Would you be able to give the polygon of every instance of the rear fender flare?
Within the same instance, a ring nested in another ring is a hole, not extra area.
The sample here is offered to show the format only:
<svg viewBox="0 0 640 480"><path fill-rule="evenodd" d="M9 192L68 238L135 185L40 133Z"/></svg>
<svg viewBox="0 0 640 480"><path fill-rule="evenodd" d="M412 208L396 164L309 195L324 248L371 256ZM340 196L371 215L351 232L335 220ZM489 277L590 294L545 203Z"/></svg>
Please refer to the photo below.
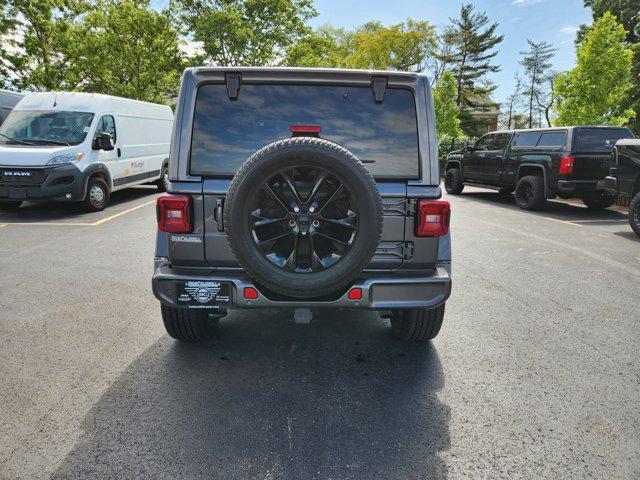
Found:
<svg viewBox="0 0 640 480"><path fill-rule="evenodd" d="M524 163L518 166L517 174L516 183L524 176L522 170L526 168L528 169L532 168L541 170L543 181L545 193L545 197L548 198L549 196L549 189L546 172L544 165L531 163Z"/></svg>

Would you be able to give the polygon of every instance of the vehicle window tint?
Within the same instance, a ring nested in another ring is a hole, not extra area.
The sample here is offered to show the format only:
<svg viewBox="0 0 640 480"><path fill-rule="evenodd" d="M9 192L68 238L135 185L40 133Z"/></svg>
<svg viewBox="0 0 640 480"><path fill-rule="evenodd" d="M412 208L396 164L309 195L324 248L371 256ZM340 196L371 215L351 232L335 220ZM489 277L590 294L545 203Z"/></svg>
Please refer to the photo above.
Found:
<svg viewBox="0 0 640 480"><path fill-rule="evenodd" d="M575 150L583 152L610 152L616 141L622 138L635 138L629 130L621 128L620 129L612 128L580 128L578 131Z"/></svg>
<svg viewBox="0 0 640 480"><path fill-rule="evenodd" d="M488 150L490 146L493 141L495 135L493 134L488 134L479 138L476 143L474 147L474 150Z"/></svg>
<svg viewBox="0 0 640 480"><path fill-rule="evenodd" d="M541 132L523 132L517 134L514 143L514 147L532 147L536 146L541 135Z"/></svg>
<svg viewBox="0 0 640 480"><path fill-rule="evenodd" d="M416 108L413 94L410 90L387 88L383 103L375 103L371 88L363 87L297 85L243 85L236 101L230 101L225 85L210 84L199 87L196 99L190 157L190 171L195 174L232 176L253 153L268 144L283 138L291 137L291 126L296 125L312 125L321 127L320 137L343 146L367 163L367 168L375 177L398 178L417 178L419 174L419 159Z"/></svg>
<svg viewBox="0 0 640 480"><path fill-rule="evenodd" d="M559 131L555 132L543 132L537 144L538 147L561 147L565 145L567 133L564 131Z"/></svg>
<svg viewBox="0 0 640 480"><path fill-rule="evenodd" d="M500 133L495 135L495 139L491 147L491 150L502 151L506 149L510 139L511 135L510 133Z"/></svg>
<svg viewBox="0 0 640 480"><path fill-rule="evenodd" d="M114 142L116 141L116 134L115 121L113 116L109 115L104 115L101 119L96 130L96 137L101 133L110 133Z"/></svg>

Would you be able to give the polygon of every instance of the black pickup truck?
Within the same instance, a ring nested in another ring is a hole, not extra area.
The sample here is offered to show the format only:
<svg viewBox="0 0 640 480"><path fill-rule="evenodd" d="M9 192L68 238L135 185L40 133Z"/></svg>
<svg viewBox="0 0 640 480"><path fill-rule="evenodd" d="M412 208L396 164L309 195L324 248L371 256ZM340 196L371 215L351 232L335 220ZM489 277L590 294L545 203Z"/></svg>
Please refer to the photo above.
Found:
<svg viewBox="0 0 640 480"><path fill-rule="evenodd" d="M569 127L522 130L509 130L493 132L480 137L473 146L465 145L461 150L449 153L446 164L445 187L449 194L460 194L465 185L470 185L495 189L504 194L515 192L515 200L519 207L528 210L542 209L548 199L578 197L591 209L602 209L614 204L616 197L604 187L604 179L609 173L612 150L617 140L624 138L636 138L628 128L610 127L575 126Z"/></svg>

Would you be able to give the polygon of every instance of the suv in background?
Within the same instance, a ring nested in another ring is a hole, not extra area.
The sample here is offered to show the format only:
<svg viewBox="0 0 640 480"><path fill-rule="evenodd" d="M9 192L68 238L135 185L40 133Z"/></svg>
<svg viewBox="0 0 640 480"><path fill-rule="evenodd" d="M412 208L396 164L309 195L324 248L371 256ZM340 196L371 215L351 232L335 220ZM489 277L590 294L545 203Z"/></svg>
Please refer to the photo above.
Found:
<svg viewBox="0 0 640 480"><path fill-rule="evenodd" d="M605 185L616 195L620 195L629 199L629 223L635 233L640 237L640 140L636 139L624 139L618 141L615 146L614 154L610 171L611 175L606 178Z"/></svg>
<svg viewBox="0 0 640 480"><path fill-rule="evenodd" d="M617 197L604 187L604 180L609 172L612 150L616 141L623 138L636 138L628 128L610 127L566 127L525 130L513 130L492 132L479 138L473 146L466 146L461 150L450 153L446 161L445 188L449 194L460 194L465 185L470 185L495 189L505 194L515 193L515 200L519 207L528 210L542 209L547 199L579 197L589 209L604 209L615 203Z"/></svg>
<svg viewBox="0 0 640 480"><path fill-rule="evenodd" d="M406 341L428 341L439 333L451 287L450 266L449 203L441 200L434 113L429 82L425 76L410 73L320 69L252 68L187 68L182 77L170 154L170 193L157 199L158 228L152 289L159 300L166 332L178 340L202 340L214 337L219 318L232 308L289 308L307 318L311 308L373 309L390 318L394 335Z"/></svg>

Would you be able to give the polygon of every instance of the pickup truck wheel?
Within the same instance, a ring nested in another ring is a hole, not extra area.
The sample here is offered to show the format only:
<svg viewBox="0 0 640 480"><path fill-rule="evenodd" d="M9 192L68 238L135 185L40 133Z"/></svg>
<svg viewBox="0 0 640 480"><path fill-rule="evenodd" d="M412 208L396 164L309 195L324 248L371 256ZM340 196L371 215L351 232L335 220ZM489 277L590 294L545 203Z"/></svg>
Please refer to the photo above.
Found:
<svg viewBox="0 0 640 480"><path fill-rule="evenodd" d="M0 202L0 210L4 210L11 211L19 209L23 202L21 201L10 201L6 202Z"/></svg>
<svg viewBox="0 0 640 480"><path fill-rule="evenodd" d="M438 334L442 325L445 311L445 303L438 307L431 309L397 310L392 312L391 320L392 332L398 338L405 341L427 341L435 338Z"/></svg>
<svg viewBox="0 0 640 480"><path fill-rule="evenodd" d="M159 178L156 182L156 185L158 189L158 191L162 193L167 191L169 183L169 176L168 165L164 164L162 168L160 180Z"/></svg>
<svg viewBox="0 0 640 480"><path fill-rule="evenodd" d="M449 194L456 195L461 194L464 188L464 185L460 170L457 168L452 168L447 170L445 176L445 189Z"/></svg>
<svg viewBox="0 0 640 480"><path fill-rule="evenodd" d="M528 175L521 178L516 185L515 196L516 204L521 208L525 210L537 210L542 208L546 205L546 200L544 188L544 183L542 177L534 175Z"/></svg>
<svg viewBox="0 0 640 480"><path fill-rule="evenodd" d="M204 341L213 339L216 335L219 319L209 317L206 309L199 309L195 310L183 308L177 308L161 305L161 313L164 325L167 332L170 336L178 340L187 341Z"/></svg>
<svg viewBox="0 0 640 480"><path fill-rule="evenodd" d="M582 200L589 210L600 210L605 209L616 203L617 197L616 195L606 192L599 192L583 197Z"/></svg>
<svg viewBox="0 0 640 480"><path fill-rule="evenodd" d="M378 245L382 229L382 206L379 192L373 177L353 154L336 144L320 138L294 137L275 142L261 149L248 159L233 178L224 205L224 225L230 247L242 267L258 284L273 292L291 297L306 298L318 297L346 289L370 261Z"/></svg>
<svg viewBox="0 0 640 480"><path fill-rule="evenodd" d="M629 214L629 222L631 227L636 234L640 237L640 193L637 193L630 203Z"/></svg>
<svg viewBox="0 0 640 480"><path fill-rule="evenodd" d="M104 210L108 205L110 196L107 184L101 177L91 177L89 180L85 197L83 204L87 210L95 212Z"/></svg>

